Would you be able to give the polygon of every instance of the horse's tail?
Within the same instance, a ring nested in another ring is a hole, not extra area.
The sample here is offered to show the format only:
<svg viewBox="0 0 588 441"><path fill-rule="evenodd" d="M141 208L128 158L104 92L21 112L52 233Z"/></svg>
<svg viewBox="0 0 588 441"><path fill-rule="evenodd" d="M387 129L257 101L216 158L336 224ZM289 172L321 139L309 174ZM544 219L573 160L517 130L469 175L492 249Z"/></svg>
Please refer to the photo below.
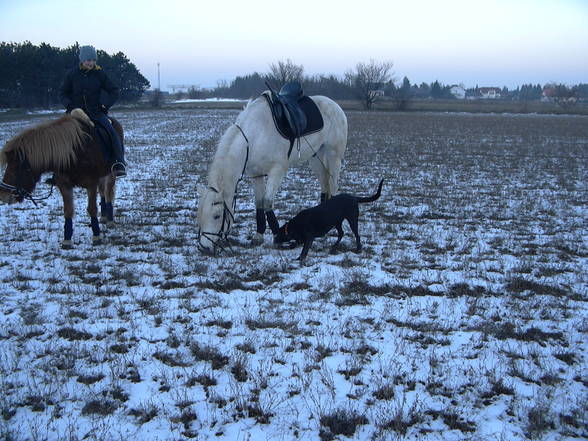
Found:
<svg viewBox="0 0 588 441"><path fill-rule="evenodd" d="M357 200L358 203L365 203L372 202L378 199L381 195L381 191L383 184L384 180L383 177L380 181L377 192L373 195L368 197L358 197Z"/></svg>

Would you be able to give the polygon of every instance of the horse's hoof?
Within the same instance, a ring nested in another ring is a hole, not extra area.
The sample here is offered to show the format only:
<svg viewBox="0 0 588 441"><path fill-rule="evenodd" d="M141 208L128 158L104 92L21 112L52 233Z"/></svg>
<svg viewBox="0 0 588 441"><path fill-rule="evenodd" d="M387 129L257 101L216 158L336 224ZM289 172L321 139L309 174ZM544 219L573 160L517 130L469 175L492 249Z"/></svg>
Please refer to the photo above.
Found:
<svg viewBox="0 0 588 441"><path fill-rule="evenodd" d="M255 233L254 237L251 240L251 244L254 245L260 245L264 243L264 238L263 234L259 233Z"/></svg>
<svg viewBox="0 0 588 441"><path fill-rule="evenodd" d="M102 244L102 240L101 236L93 236L92 239L92 244L95 245L100 245Z"/></svg>
<svg viewBox="0 0 588 441"><path fill-rule="evenodd" d="M61 245L61 248L64 249L71 249L73 248L73 244L71 240L64 240Z"/></svg>

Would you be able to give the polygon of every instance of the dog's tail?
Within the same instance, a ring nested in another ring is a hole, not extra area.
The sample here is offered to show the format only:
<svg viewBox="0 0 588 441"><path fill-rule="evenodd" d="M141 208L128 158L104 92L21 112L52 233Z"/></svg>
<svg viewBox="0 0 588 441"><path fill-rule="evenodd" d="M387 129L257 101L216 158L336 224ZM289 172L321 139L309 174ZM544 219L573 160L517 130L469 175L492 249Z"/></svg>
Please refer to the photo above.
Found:
<svg viewBox="0 0 588 441"><path fill-rule="evenodd" d="M382 178L379 184L377 192L373 195L368 197L358 197L357 200L358 203L363 203L372 202L376 200L380 197L381 193L382 186L384 181Z"/></svg>

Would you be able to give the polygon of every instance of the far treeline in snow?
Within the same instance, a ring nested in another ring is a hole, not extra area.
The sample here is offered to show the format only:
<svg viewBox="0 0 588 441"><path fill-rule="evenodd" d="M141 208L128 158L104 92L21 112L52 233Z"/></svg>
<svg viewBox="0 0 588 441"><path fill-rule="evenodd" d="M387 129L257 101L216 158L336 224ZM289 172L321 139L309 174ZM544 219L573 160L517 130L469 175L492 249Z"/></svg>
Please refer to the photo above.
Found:
<svg viewBox="0 0 588 441"><path fill-rule="evenodd" d="M217 87L204 89L196 86L176 94L176 98L228 98L247 99L257 96L267 88L267 83L277 90L288 81L296 80L301 82L307 95L325 95L337 100L360 100L368 110L376 100L386 97L397 102L399 109L404 109L411 100L450 100L460 98L488 98L488 91L494 99L523 102L545 100L565 104L588 101L588 83L571 86L559 84L526 84L511 90L506 87L477 87L466 89L459 85L446 85L436 81L429 83L412 83L406 76L401 80L395 78L391 62L380 62L372 60L366 63L358 63L342 76L320 74L316 75L305 75L303 66L288 60L270 64L267 74L256 72L237 77L231 81L219 81ZM29 42L19 43L1 42L0 47L0 107L47 107L59 104L59 88L67 71L78 63L79 44L62 49L43 43L37 46ZM98 49L98 64L105 69L109 76L120 88L119 103L136 103L150 86L149 82L122 51L112 55ZM160 94L157 90L150 100L159 102Z"/></svg>

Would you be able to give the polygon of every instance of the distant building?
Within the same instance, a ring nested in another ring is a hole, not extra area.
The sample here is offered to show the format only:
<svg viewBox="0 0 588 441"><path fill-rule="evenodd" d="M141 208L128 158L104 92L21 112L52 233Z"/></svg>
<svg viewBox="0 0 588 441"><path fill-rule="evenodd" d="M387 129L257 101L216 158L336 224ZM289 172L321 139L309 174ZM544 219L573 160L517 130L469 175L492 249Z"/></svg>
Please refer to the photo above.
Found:
<svg viewBox="0 0 588 441"><path fill-rule="evenodd" d="M155 92L156 94L156 89L151 89L144 91L139 101L145 103L145 102L149 102L153 99ZM166 101L169 97L170 93L167 91L160 91L160 96L163 101Z"/></svg>
<svg viewBox="0 0 588 441"><path fill-rule="evenodd" d="M542 102L553 102L556 96L556 91L555 87L551 86L545 86L543 89L541 99Z"/></svg>
<svg viewBox="0 0 588 441"><path fill-rule="evenodd" d="M480 89L479 87L480 98L485 99L497 99L501 97L501 90L503 89L496 87L481 87Z"/></svg>
<svg viewBox="0 0 588 441"><path fill-rule="evenodd" d="M465 99L466 97L466 90L464 86L462 85L454 85L450 86L450 91L453 96L458 99Z"/></svg>

